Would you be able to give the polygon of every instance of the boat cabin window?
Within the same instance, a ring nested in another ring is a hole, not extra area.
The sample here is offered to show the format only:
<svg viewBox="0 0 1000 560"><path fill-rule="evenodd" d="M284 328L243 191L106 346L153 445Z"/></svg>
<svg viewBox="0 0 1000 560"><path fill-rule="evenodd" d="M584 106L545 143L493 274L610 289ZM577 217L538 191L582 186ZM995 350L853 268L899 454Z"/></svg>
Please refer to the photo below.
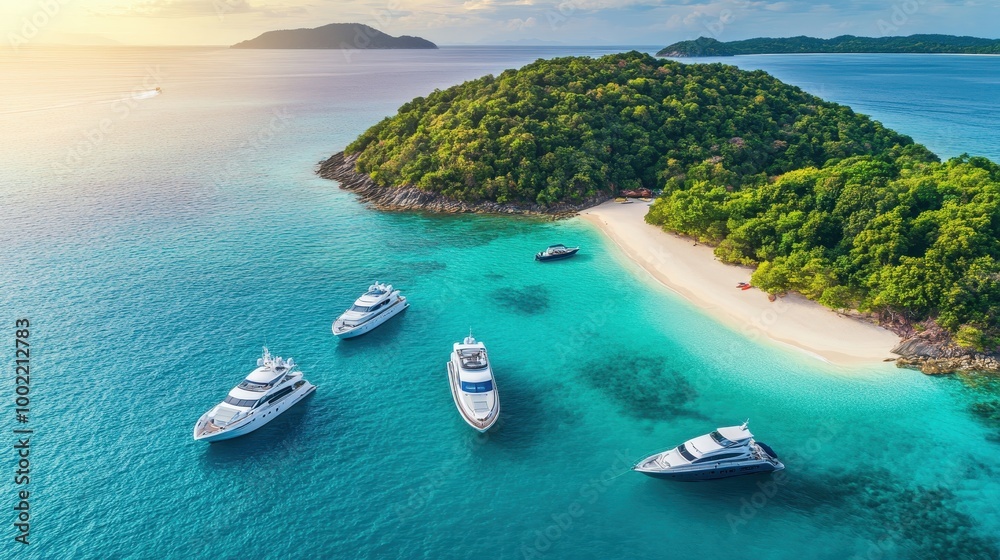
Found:
<svg viewBox="0 0 1000 560"><path fill-rule="evenodd" d="M724 447L728 447L736 444L723 436L717 431L713 431L710 435L713 440L720 445Z"/></svg>
<svg viewBox="0 0 1000 560"><path fill-rule="evenodd" d="M242 389L251 391L260 392L265 391L269 386L268 384L255 382L245 379L238 387Z"/></svg>
<svg viewBox="0 0 1000 560"><path fill-rule="evenodd" d="M231 396L227 396L224 402L235 406L242 407L253 407L257 403L257 399L238 399Z"/></svg>
<svg viewBox="0 0 1000 560"><path fill-rule="evenodd" d="M463 368L468 369L484 369L488 365L485 354L481 351L477 351L470 354L464 353L461 355Z"/></svg>
<svg viewBox="0 0 1000 560"><path fill-rule="evenodd" d="M705 462L714 462L728 459L744 455L744 453L738 453L726 453L718 455L703 457L694 461L694 462L698 463Z"/></svg>
<svg viewBox="0 0 1000 560"><path fill-rule="evenodd" d="M477 382L470 382L462 381L461 384L462 390L469 393L485 393L493 390L493 381Z"/></svg>
<svg viewBox="0 0 1000 560"><path fill-rule="evenodd" d="M687 460L692 462L696 460L696 457L688 451L684 444L680 444L677 448L678 453Z"/></svg>
<svg viewBox="0 0 1000 560"><path fill-rule="evenodd" d="M266 402L272 402L277 400L292 392L294 388L290 387L286 387L277 391L266 399Z"/></svg>
<svg viewBox="0 0 1000 560"><path fill-rule="evenodd" d="M352 311L364 313L371 312L375 311L389 304L391 300L387 299L374 305L370 306L365 306L353 305L350 310Z"/></svg>

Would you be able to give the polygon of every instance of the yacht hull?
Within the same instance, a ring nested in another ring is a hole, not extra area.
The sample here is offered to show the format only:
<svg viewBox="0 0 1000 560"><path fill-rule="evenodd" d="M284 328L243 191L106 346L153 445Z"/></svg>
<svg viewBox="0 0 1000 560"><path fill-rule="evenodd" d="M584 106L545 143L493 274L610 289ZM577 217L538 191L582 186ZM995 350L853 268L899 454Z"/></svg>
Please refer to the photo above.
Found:
<svg viewBox="0 0 1000 560"><path fill-rule="evenodd" d="M781 470L785 467L780 462L776 465L766 461L749 461L707 469L671 470L662 470L635 468L636 471L654 478L684 481L697 481L718 479L753 474L772 472Z"/></svg>
<svg viewBox="0 0 1000 560"><path fill-rule="evenodd" d="M357 337L371 331L409 307L409 304L405 297L400 297L398 302L386 308L386 310L374 318L356 327L345 327L338 321L334 322L332 329L333 334L338 338L344 339Z"/></svg>
<svg viewBox="0 0 1000 560"><path fill-rule="evenodd" d="M447 364L447 370L451 392L455 405L464 421L471 427L481 433L488 431L496 422L499 417L500 409L500 403L499 392L496 393L496 404L488 417L481 421L470 414L462 405L460 394L458 373L453 363L449 361Z"/></svg>
<svg viewBox="0 0 1000 560"><path fill-rule="evenodd" d="M207 433L201 428L208 422L208 411L203 415L194 428L194 439L211 443L234 438L245 435L262 427L315 391L316 387L307 381L304 385L275 404L264 409L254 411L254 413L222 429Z"/></svg>

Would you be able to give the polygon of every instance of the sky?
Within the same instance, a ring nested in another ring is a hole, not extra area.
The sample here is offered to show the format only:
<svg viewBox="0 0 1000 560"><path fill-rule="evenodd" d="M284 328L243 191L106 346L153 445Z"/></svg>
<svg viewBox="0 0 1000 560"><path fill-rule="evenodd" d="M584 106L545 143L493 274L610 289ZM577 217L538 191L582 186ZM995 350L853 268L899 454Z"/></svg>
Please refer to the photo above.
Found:
<svg viewBox="0 0 1000 560"><path fill-rule="evenodd" d="M521 43L535 44L663 46L681 40L704 36L726 41L762 36L778 37L804 35L826 38L844 34L875 36L938 33L998 38L996 23L1000 8L1000 0L846 0L838 1L774 0L343 0L0 0L0 32L11 46L41 44L228 45L257 36L264 31L318 26L338 22L362 22L392 35L419 35L440 45Z"/></svg>

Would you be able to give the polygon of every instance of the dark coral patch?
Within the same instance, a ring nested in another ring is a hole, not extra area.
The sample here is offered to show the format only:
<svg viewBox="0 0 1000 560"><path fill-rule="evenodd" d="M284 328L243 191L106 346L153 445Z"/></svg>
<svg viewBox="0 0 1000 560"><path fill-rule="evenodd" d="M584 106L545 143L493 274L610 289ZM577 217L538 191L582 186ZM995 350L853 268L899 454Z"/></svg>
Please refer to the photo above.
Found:
<svg viewBox="0 0 1000 560"><path fill-rule="evenodd" d="M697 396L697 392L684 376L668 366L669 360L665 357L636 356L629 354L619 354L612 357L589 362L581 370L582 377L588 384L602 393L621 408L624 413L637 418L667 420L673 416L699 416L687 407Z"/></svg>
<svg viewBox="0 0 1000 560"><path fill-rule="evenodd" d="M813 476L792 476L775 495L775 500L787 507L810 512L816 516L826 514L833 517L827 522L833 527L847 520L865 526L868 540L882 553L892 549L905 550L905 557L918 559L951 558L987 559L1000 557L996 543L986 536L975 519L963 511L961 501L952 490L945 486L905 486L889 469L866 467L861 469Z"/></svg>
<svg viewBox="0 0 1000 560"><path fill-rule="evenodd" d="M491 295L494 302L502 308L523 315L538 315L546 312L550 305L550 291L545 285L533 285L520 288L504 288L493 291Z"/></svg>

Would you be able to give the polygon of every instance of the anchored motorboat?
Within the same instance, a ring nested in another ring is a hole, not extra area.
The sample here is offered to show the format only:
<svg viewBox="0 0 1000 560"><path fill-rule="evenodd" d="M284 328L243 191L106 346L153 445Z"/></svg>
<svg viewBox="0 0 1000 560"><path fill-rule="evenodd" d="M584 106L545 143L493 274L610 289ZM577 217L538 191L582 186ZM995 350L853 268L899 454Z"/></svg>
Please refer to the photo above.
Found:
<svg viewBox="0 0 1000 560"><path fill-rule="evenodd" d="M316 387L304 379L302 372L298 370L292 358L285 360L280 357L272 357L265 346L262 357L257 360L257 367L238 385L231 390L225 400L203 414L194 427L194 439L212 442L233 438L252 432L269 422L314 391Z"/></svg>
<svg viewBox="0 0 1000 560"><path fill-rule="evenodd" d="M460 343L454 343L451 358L447 365L447 370L453 399L464 421L480 432L486 432L498 420L500 409L500 400L485 345L475 339L471 333Z"/></svg>
<svg viewBox="0 0 1000 560"><path fill-rule="evenodd" d="M400 295L399 290L394 290L392 285L376 282L368 288L368 290L357 299L352 306L336 319L332 327L333 334L340 338L351 338L367 333L402 311L408 307L407 299Z"/></svg>
<svg viewBox="0 0 1000 560"><path fill-rule="evenodd" d="M716 479L755 473L779 471L784 469L775 452L765 444L755 441L746 421L741 426L722 427L708 434L689 440L674 448L646 457L633 466L633 470L653 477L689 481Z"/></svg>
<svg viewBox="0 0 1000 560"><path fill-rule="evenodd" d="M572 257L579 251L579 247L567 247L561 244L551 245L543 251L536 254L535 259L539 261L546 261L557 260Z"/></svg>

